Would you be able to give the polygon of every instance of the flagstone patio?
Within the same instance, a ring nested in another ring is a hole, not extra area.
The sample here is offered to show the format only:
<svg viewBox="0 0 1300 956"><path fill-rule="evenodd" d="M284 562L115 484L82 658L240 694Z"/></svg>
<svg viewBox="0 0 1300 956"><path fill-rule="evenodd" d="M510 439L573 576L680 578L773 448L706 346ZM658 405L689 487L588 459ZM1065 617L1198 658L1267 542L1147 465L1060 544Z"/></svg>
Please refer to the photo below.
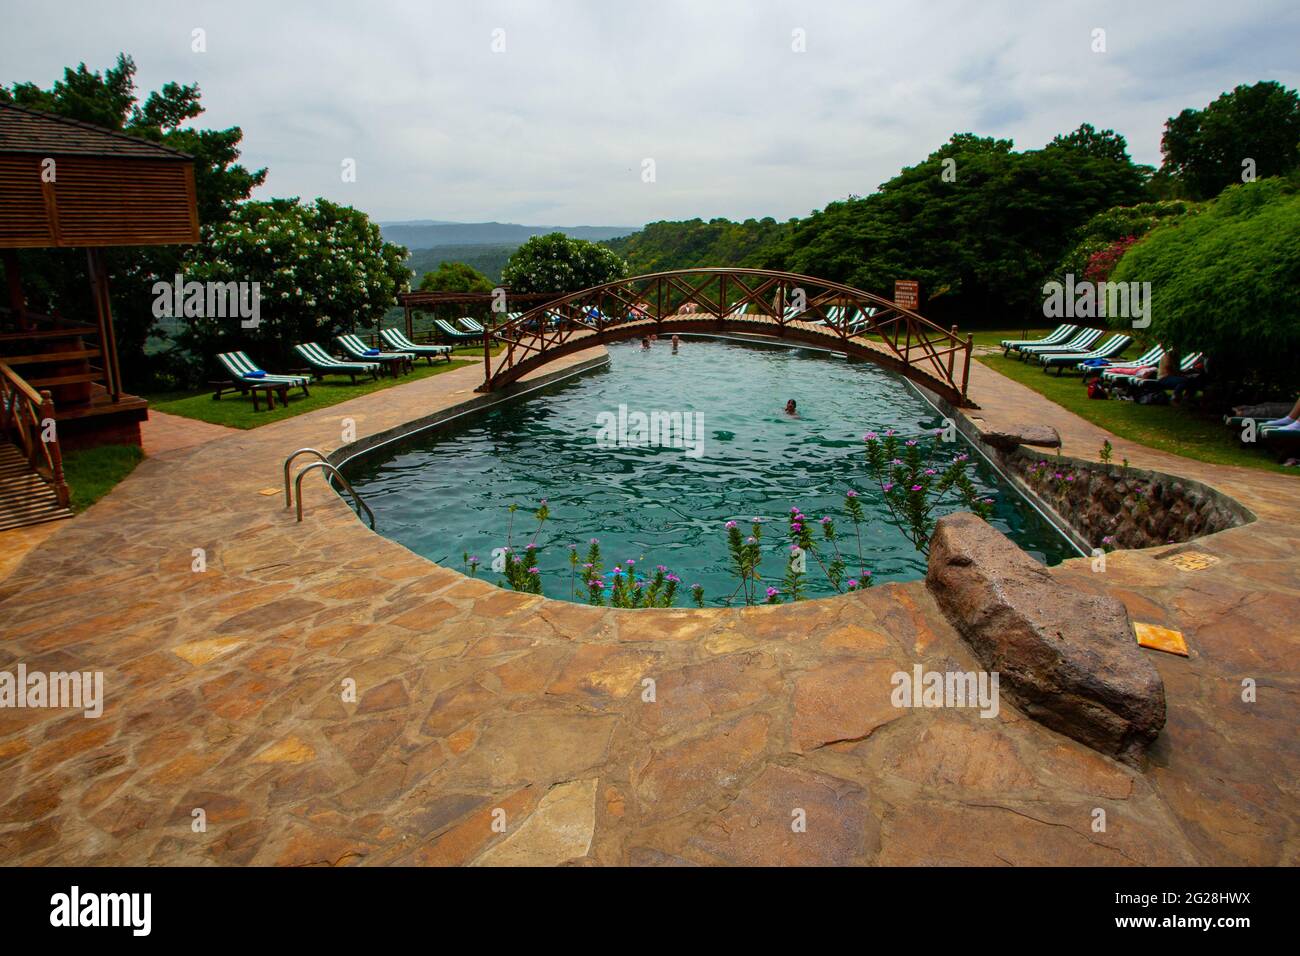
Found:
<svg viewBox="0 0 1300 956"><path fill-rule="evenodd" d="M1061 431L1065 454L1093 459L1104 437L1134 465L1197 478L1240 500L1259 521L1177 547L1113 553L1099 575L1081 558L1054 571L1064 582L1120 598L1135 619L1184 631L1190 658L1148 652L1165 680L1169 718L1145 773L1130 769L1024 718L1005 702L994 720L970 710L897 710L888 702L892 672L979 668L920 581L790 606L730 610L614 611L515 594L438 566L369 531L319 477L307 480L305 522L296 524L279 491L281 459L299 446L338 447L345 417L370 435L471 398L482 370L464 368L256 429L215 437L149 458L107 497L39 543L0 584L0 669L104 670L107 697L102 718L40 709L0 709L0 861L9 864L774 864L1297 864L1300 751L1296 731L1300 516L1294 477L1197 463L1127 443L974 362L972 394L986 423L1045 422ZM1167 558L1191 550L1220 560L1188 571ZM1257 681L1257 701L1242 701L1242 680ZM193 548L205 549L206 571L192 571Z"/></svg>

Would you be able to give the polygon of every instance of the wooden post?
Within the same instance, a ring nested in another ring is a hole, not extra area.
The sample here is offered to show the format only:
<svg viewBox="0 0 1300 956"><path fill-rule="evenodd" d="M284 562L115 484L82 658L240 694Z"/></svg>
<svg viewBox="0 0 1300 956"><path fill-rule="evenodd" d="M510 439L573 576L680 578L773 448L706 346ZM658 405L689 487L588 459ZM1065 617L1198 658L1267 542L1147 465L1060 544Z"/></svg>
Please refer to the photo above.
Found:
<svg viewBox="0 0 1300 956"><path fill-rule="evenodd" d="M46 443L51 469L51 481L61 506L67 507L70 501L70 490L65 479L56 423L53 440ZM43 432L45 420L55 420L55 408L51 392L43 388L40 392L41 404L38 423L38 429Z"/></svg>
<svg viewBox="0 0 1300 956"><path fill-rule="evenodd" d="M489 391L491 376L490 333L489 329L493 326L490 321L484 324L483 342L484 356L484 372L485 376L484 385L484 391Z"/></svg>
<svg viewBox="0 0 1300 956"><path fill-rule="evenodd" d="M958 334L958 326L954 323L951 327L951 333L952 341L950 346L951 350L948 357L948 376L950 383L956 384L953 381L955 354L957 346L960 341Z"/></svg>
<svg viewBox="0 0 1300 956"><path fill-rule="evenodd" d="M26 309L25 295L22 287L20 266L16 250L6 248L3 252L3 260L8 291L9 306L15 316L22 320Z"/></svg>
<svg viewBox="0 0 1300 956"><path fill-rule="evenodd" d="M120 399L122 387L115 334L112 318L110 290L101 252L95 248L86 248L89 274L100 334L100 347L111 400L116 404Z"/></svg>
<svg viewBox="0 0 1300 956"><path fill-rule="evenodd" d="M409 305L404 305L405 331L407 337L413 341L413 324L412 313Z"/></svg>
<svg viewBox="0 0 1300 956"><path fill-rule="evenodd" d="M965 358L963 375L962 392L963 398L967 397L968 382L970 365L973 348L973 333L968 333L965 352Z"/></svg>

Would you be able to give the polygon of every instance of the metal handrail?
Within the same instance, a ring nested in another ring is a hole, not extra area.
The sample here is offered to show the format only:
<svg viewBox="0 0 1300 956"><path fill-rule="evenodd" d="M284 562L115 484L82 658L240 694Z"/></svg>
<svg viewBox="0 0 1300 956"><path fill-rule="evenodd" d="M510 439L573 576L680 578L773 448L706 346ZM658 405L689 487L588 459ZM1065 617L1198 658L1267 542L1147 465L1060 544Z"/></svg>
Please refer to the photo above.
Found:
<svg viewBox="0 0 1300 956"><path fill-rule="evenodd" d="M321 461L327 461L327 456L315 448L303 447L290 454L285 460L283 465L284 485L286 503L285 508L292 506L292 499L290 489L290 465L298 456L308 453L313 454Z"/></svg>
<svg viewBox="0 0 1300 956"><path fill-rule="evenodd" d="M352 497L357 506L359 511L363 510L368 517L371 529L375 531L375 517L373 512L356 491L351 484L333 464L324 460L309 463L296 476L294 486L297 503L297 521L301 522L303 518L301 485L303 479L308 472L314 469L326 469L337 478Z"/></svg>

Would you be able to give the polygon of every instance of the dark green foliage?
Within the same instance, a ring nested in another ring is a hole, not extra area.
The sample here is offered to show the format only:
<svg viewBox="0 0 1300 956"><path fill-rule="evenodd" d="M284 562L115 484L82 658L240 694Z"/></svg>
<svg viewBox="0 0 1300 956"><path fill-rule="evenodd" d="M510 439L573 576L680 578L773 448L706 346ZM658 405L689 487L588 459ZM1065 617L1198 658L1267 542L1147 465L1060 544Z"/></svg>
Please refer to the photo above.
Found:
<svg viewBox="0 0 1300 956"><path fill-rule="evenodd" d="M1300 95L1274 81L1262 81L1251 86L1239 85L1200 110L1187 109L1167 121L1162 142L1163 164L1160 173L1174 184L1174 191L1195 199L1212 198L1228 186L1243 183L1243 162L1249 159L1254 161L1254 176L1258 179L1286 174L1300 166Z"/></svg>
<svg viewBox="0 0 1300 956"><path fill-rule="evenodd" d="M632 274L643 274L695 267L722 266L764 268L779 262L775 246L789 229L789 225L768 217L760 220L749 219L741 223L719 218L705 222L699 219L676 222L662 221L649 224L640 232L604 243L626 260Z"/></svg>
<svg viewBox="0 0 1300 956"><path fill-rule="evenodd" d="M1236 400L1259 394L1289 400L1300 386L1297 358L1300 354L1300 190L1300 174L1229 187L1197 216L1180 218L1155 229L1124 255L1111 277L1112 281L1151 282L1151 336L1169 347L1207 352L1211 357L1211 372Z"/></svg>
<svg viewBox="0 0 1300 956"><path fill-rule="evenodd" d="M839 280L892 299L894 279L919 279L923 293L922 311L931 318L969 325L983 318L1027 318L1041 307L1041 282L1068 248L1073 232L1095 214L1114 205L1135 202L1143 196L1144 169L1129 161L1122 137L1085 126L1039 150L1014 152L1010 141L959 134L917 166L906 168L869 197L844 199L795 224L783 256L787 270Z"/></svg>

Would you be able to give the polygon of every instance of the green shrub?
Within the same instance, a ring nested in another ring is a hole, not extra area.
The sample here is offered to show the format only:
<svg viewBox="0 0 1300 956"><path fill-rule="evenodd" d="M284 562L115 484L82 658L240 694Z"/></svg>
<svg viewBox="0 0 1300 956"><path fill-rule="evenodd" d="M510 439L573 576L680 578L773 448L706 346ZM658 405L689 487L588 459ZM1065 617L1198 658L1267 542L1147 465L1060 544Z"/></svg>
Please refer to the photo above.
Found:
<svg viewBox="0 0 1300 956"><path fill-rule="evenodd" d="M1281 398L1290 398L1300 381L1296 359L1300 351L1300 183L1294 175L1230 187L1195 217L1178 219L1156 229L1126 253L1110 278L1115 282L1151 282L1151 326L1148 333L1166 345L1184 351L1205 351L1211 358L1211 372L1238 397L1255 390L1267 391Z"/></svg>

